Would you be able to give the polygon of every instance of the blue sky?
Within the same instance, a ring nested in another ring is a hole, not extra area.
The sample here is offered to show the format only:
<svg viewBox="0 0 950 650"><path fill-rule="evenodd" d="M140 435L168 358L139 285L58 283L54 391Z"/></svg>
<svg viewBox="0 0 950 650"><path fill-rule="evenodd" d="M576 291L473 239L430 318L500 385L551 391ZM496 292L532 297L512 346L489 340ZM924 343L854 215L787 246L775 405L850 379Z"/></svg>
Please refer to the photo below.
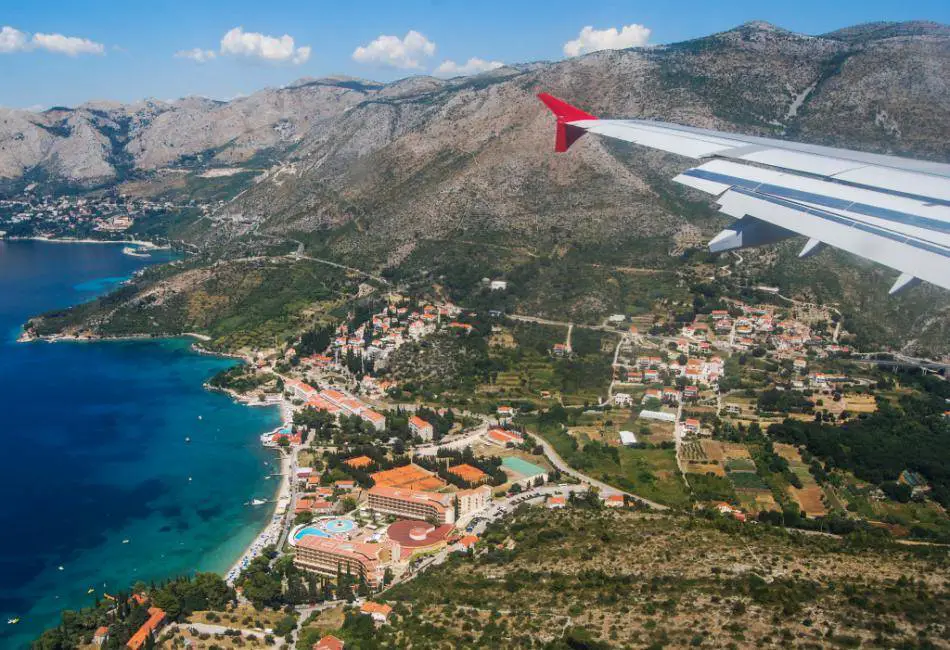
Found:
<svg viewBox="0 0 950 650"><path fill-rule="evenodd" d="M950 23L950 3L946 0L799 0L792 2L682 0L675 2L632 0L484 0L465 2L458 0L286 0L270 3L246 0L123 0L85 0L30 2L7 0L0 15L0 105L23 108L78 104L89 99L132 101L145 97L170 99L193 94L225 99L308 76L344 74L386 81L414 74L470 72L505 63L558 59L599 48L643 43L668 43L717 32L752 19L766 20L795 31L814 34L866 21L924 19Z"/></svg>

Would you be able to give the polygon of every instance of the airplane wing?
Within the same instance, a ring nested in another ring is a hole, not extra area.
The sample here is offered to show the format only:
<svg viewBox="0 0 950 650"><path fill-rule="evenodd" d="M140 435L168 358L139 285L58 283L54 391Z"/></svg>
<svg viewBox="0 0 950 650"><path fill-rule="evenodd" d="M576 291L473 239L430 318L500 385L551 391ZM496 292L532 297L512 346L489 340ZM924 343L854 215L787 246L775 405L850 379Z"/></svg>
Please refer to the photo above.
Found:
<svg viewBox="0 0 950 650"><path fill-rule="evenodd" d="M600 119L543 92L538 96L557 117L556 151L563 152L587 132L610 137L696 159L701 163L676 176L675 181L716 196L721 212L737 220L708 243L713 252L771 243L801 234L809 239L799 255L804 258L827 244L898 270L901 275L890 290L891 294L922 280L950 290L950 165L690 127L646 120Z"/></svg>

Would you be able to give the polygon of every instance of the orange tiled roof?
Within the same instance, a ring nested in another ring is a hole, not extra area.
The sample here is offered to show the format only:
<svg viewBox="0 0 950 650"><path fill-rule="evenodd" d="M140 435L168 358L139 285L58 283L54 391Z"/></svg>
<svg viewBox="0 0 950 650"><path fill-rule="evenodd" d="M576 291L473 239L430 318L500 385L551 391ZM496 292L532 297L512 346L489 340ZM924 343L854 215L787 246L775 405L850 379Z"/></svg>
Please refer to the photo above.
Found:
<svg viewBox="0 0 950 650"><path fill-rule="evenodd" d="M463 547L468 548L472 547L477 542L479 538L474 535L466 535L459 540L459 544Z"/></svg>
<svg viewBox="0 0 950 650"><path fill-rule="evenodd" d="M392 612L392 607L386 604L378 603L371 601L366 601L361 607L361 613L368 614L379 614L383 616L387 616Z"/></svg>
<svg viewBox="0 0 950 650"><path fill-rule="evenodd" d="M366 467L370 465L374 462L373 459L367 456L363 455L363 456L354 457L344 461L346 465L357 469Z"/></svg>
<svg viewBox="0 0 950 650"><path fill-rule="evenodd" d="M326 635L313 645L312 650L344 650L344 642L338 638L332 635Z"/></svg>
<svg viewBox="0 0 950 650"><path fill-rule="evenodd" d="M148 611L150 615L146 621L130 639L126 645L132 650L139 650L145 643L148 636L154 632L161 625L165 618L165 613L162 609L155 607L150 607Z"/></svg>

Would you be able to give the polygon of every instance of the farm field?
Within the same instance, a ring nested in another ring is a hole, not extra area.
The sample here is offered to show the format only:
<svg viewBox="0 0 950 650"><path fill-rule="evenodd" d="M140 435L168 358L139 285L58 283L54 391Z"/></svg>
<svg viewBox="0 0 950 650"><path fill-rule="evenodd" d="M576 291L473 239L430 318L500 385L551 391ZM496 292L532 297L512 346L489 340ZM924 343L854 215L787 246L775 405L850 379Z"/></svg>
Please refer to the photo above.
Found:
<svg viewBox="0 0 950 650"><path fill-rule="evenodd" d="M799 450L793 445L782 443L774 443L774 451L788 462L790 470L798 477L802 484L803 488L797 488L789 485L788 491L805 514L809 517L825 516L828 511L824 501L824 491L817 483L801 457Z"/></svg>

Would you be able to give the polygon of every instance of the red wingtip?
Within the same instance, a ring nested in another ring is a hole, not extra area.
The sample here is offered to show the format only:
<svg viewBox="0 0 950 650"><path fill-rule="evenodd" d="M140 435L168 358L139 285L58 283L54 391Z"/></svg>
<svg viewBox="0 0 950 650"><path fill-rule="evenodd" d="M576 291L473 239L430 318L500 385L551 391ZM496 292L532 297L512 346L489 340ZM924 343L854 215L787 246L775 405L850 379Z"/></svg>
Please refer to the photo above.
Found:
<svg viewBox="0 0 950 650"><path fill-rule="evenodd" d="M559 121L568 122L582 120L596 120L598 118L547 93L539 93L538 97L555 115Z"/></svg>
<svg viewBox="0 0 950 650"><path fill-rule="evenodd" d="M568 123L581 120L596 120L597 118L547 93L539 93L538 98L553 112L557 119L557 126L555 152L566 152L586 131L581 128Z"/></svg>

